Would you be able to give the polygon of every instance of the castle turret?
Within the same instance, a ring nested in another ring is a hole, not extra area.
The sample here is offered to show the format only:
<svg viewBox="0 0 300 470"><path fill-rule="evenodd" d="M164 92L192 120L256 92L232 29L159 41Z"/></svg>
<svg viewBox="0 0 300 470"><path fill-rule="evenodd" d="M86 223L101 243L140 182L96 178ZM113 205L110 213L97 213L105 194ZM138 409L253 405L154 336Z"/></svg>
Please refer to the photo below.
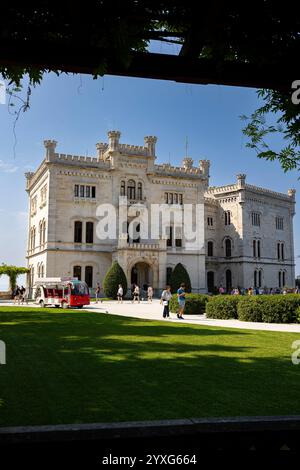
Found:
<svg viewBox="0 0 300 470"><path fill-rule="evenodd" d="M237 185L239 189L241 189L245 188L246 174L239 174L236 176L237 180Z"/></svg>
<svg viewBox="0 0 300 470"><path fill-rule="evenodd" d="M109 140L108 149L111 151L117 151L119 146L119 140L122 132L113 130L108 132L108 142Z"/></svg>
<svg viewBox="0 0 300 470"><path fill-rule="evenodd" d="M44 145L46 149L46 157L45 155L46 161L51 161L53 158L55 154L56 144L57 146L57 141L53 140L44 140Z"/></svg>
<svg viewBox="0 0 300 470"><path fill-rule="evenodd" d="M148 155L154 157L155 155L155 150L156 152L155 146L157 141L157 137L155 136L145 136L144 139L144 143L146 148L148 148Z"/></svg>
<svg viewBox="0 0 300 470"><path fill-rule="evenodd" d="M203 175L209 177L210 161L208 160L199 160L199 167Z"/></svg>
<svg viewBox="0 0 300 470"><path fill-rule="evenodd" d="M97 154L98 161L103 160L104 160L104 155L105 151L107 148L107 144L101 142L96 144Z"/></svg>
<svg viewBox="0 0 300 470"><path fill-rule="evenodd" d="M193 159L189 157L185 157L182 162L182 165L185 170L187 170L192 169L193 165Z"/></svg>
<svg viewBox="0 0 300 470"><path fill-rule="evenodd" d="M288 196L293 199L295 199L296 191L296 189L291 188L289 189L288 190Z"/></svg>

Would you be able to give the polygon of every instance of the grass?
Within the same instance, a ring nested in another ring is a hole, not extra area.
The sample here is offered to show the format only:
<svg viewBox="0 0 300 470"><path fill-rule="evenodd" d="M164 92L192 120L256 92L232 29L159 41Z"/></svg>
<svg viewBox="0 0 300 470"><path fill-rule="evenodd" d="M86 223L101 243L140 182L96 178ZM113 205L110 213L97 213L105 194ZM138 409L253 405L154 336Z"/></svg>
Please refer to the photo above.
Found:
<svg viewBox="0 0 300 470"><path fill-rule="evenodd" d="M0 426L143 420L220 416L300 414L299 386L300 380L300 366L291 364L292 342L299 338L299 334L220 328L142 320L90 312L14 307L0 307L0 340L6 341L7 365L0 365Z"/></svg>

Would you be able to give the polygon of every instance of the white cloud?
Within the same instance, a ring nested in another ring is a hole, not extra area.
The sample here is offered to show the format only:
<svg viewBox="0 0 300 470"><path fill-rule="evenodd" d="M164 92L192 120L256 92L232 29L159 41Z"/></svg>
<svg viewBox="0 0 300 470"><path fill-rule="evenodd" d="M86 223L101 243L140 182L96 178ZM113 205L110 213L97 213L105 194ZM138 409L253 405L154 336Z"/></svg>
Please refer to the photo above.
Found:
<svg viewBox="0 0 300 470"><path fill-rule="evenodd" d="M0 160L0 172L9 173L15 173L18 169L18 167L12 164L3 162L4 161Z"/></svg>

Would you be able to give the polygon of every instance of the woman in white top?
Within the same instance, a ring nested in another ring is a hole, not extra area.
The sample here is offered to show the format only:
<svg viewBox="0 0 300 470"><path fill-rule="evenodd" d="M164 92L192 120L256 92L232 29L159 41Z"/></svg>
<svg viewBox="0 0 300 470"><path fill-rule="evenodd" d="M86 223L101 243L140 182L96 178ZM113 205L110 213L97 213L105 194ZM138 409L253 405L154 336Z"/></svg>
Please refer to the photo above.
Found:
<svg viewBox="0 0 300 470"><path fill-rule="evenodd" d="M135 300L137 300L139 304L140 302L140 291L139 286L135 285L134 291L133 294L133 304Z"/></svg>
<svg viewBox="0 0 300 470"><path fill-rule="evenodd" d="M169 303L171 299L172 295L171 290L171 288L168 284L165 289L162 293L160 303L163 304L164 307L163 312L163 318L170 318L169 309Z"/></svg>
<svg viewBox="0 0 300 470"><path fill-rule="evenodd" d="M152 302L153 296L153 289L150 285L147 290L148 301L151 302Z"/></svg>
<svg viewBox="0 0 300 470"><path fill-rule="evenodd" d="M121 284L119 284L117 295L118 303L121 303L119 302L123 303L123 289Z"/></svg>

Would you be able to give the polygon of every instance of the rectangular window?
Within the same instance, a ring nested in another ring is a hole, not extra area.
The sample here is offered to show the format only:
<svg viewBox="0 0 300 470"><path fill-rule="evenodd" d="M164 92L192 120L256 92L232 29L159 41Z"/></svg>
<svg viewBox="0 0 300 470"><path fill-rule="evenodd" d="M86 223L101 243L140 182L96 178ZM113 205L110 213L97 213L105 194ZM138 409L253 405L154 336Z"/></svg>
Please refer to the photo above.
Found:
<svg viewBox="0 0 300 470"><path fill-rule="evenodd" d="M74 195L75 197L79 197L79 186L77 183L74 187Z"/></svg>
<svg viewBox="0 0 300 470"><path fill-rule="evenodd" d="M93 236L94 226L93 222L87 222L86 225L86 243L92 244L93 242Z"/></svg>
<svg viewBox="0 0 300 470"><path fill-rule="evenodd" d="M178 193L174 194L174 204L178 204L178 194L176 194Z"/></svg>
<svg viewBox="0 0 300 470"><path fill-rule="evenodd" d="M84 198L85 193L85 189L84 185L80 185L80 197L83 198Z"/></svg>
<svg viewBox="0 0 300 470"><path fill-rule="evenodd" d="M97 187L93 186L90 188L92 189L91 196L92 198L96 198L96 188Z"/></svg>
<svg viewBox="0 0 300 470"><path fill-rule="evenodd" d="M169 196L169 203L172 204L173 204L173 193L170 193Z"/></svg>
<svg viewBox="0 0 300 470"><path fill-rule="evenodd" d="M181 194L179 194L179 204L182 205L183 203L183 195Z"/></svg>
<svg viewBox="0 0 300 470"><path fill-rule="evenodd" d="M91 266L86 266L85 269L85 281L89 288L92 288L93 286L93 267Z"/></svg>
<svg viewBox="0 0 300 470"><path fill-rule="evenodd" d="M74 242L77 243L82 243L82 222L80 221L75 221L74 228Z"/></svg>
<svg viewBox="0 0 300 470"><path fill-rule="evenodd" d="M173 231L173 227L168 227L168 234L167 245L168 247L172 247Z"/></svg>
<svg viewBox="0 0 300 470"><path fill-rule="evenodd" d="M91 196L91 188L90 186L86 186L85 191L86 198L90 198Z"/></svg>
<svg viewBox="0 0 300 470"><path fill-rule="evenodd" d="M73 271L73 276L74 278L78 278L78 280L81 280L81 266L74 266Z"/></svg>
<svg viewBox="0 0 300 470"><path fill-rule="evenodd" d="M252 222L252 226L260 226L260 214L255 212L252 212L251 217Z"/></svg>
<svg viewBox="0 0 300 470"><path fill-rule="evenodd" d="M168 193L165 193L165 203L168 204Z"/></svg>
<svg viewBox="0 0 300 470"><path fill-rule="evenodd" d="M280 216L276 217L276 229L279 230L283 230L284 226L283 225L283 217L278 217Z"/></svg>

